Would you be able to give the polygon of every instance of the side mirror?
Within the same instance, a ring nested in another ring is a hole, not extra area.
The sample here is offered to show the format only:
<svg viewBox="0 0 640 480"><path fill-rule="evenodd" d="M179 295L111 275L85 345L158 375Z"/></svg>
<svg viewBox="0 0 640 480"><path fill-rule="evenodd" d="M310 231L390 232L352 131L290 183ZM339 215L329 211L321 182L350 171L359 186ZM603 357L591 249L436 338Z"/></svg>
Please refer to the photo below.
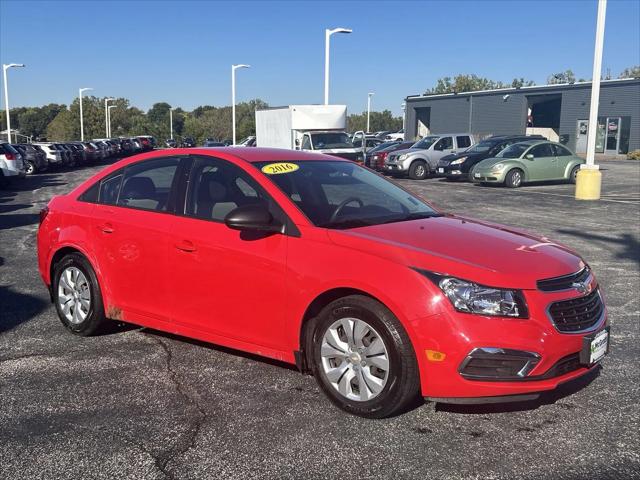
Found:
<svg viewBox="0 0 640 480"><path fill-rule="evenodd" d="M525 159L530 160L534 160L534 155L529 153L525 155Z"/></svg>
<svg viewBox="0 0 640 480"><path fill-rule="evenodd" d="M224 221L228 228L243 231L268 232L282 232L282 225L274 219L272 215L267 208L262 205L255 204L251 205L241 206L236 208L227 214Z"/></svg>

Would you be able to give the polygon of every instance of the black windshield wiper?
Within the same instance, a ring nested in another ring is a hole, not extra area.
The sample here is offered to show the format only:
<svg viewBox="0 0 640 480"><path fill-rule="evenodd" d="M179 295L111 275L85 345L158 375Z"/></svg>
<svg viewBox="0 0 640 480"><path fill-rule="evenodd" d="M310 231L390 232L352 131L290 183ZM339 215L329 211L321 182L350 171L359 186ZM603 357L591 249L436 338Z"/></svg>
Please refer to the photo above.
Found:
<svg viewBox="0 0 640 480"><path fill-rule="evenodd" d="M368 226L372 225L372 223L368 221L361 219L355 218L350 219L339 219L332 222L326 222L317 226L324 228L334 228L341 229L354 228Z"/></svg>
<svg viewBox="0 0 640 480"><path fill-rule="evenodd" d="M391 223L407 221L423 219L431 218L436 217L442 217L443 214L432 212L431 213L427 212L414 212L401 217L396 217L383 222L381 223Z"/></svg>

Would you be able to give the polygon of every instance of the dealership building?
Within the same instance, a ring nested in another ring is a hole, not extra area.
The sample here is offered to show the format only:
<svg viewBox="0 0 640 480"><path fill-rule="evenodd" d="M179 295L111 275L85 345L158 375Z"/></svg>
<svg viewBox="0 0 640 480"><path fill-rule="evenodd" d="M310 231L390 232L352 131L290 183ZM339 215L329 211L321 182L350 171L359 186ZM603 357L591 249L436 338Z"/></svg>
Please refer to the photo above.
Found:
<svg viewBox="0 0 640 480"><path fill-rule="evenodd" d="M405 123L405 139L415 139L429 134L469 132L480 138L492 135L507 134L541 134L549 139L563 143L578 153L586 153L591 86L591 81L569 84L537 86L445 94L407 96L406 100ZM597 130L596 153L614 155L640 149L640 79L606 80L601 82L600 101Z"/></svg>

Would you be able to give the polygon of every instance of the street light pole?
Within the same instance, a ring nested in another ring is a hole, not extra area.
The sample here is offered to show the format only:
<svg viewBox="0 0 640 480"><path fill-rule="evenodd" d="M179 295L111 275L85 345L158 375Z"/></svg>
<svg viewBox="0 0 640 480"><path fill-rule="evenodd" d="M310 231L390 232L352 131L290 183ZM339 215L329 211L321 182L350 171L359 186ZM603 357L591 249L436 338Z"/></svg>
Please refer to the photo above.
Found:
<svg viewBox="0 0 640 480"><path fill-rule="evenodd" d="M114 100L115 99L111 97L107 97L104 101L105 105L105 134L106 138L109 138L109 125L108 110L108 102L112 100Z"/></svg>
<svg viewBox="0 0 640 480"><path fill-rule="evenodd" d="M250 68L250 65L240 64L238 65L232 65L231 73L232 79L232 144L236 146L236 108L235 87L235 73L236 69L243 68Z"/></svg>
<svg viewBox="0 0 640 480"><path fill-rule="evenodd" d="M369 92L368 94L367 103L367 124L366 133L370 133L370 116L371 102L371 98L374 94L373 92Z"/></svg>
<svg viewBox="0 0 640 480"><path fill-rule="evenodd" d="M116 105L109 105L108 108L108 133L107 137L110 138L112 133L111 130L111 109L116 107Z"/></svg>
<svg viewBox="0 0 640 480"><path fill-rule="evenodd" d="M405 125L406 105L406 102L404 102L401 104L402 114L402 127L404 133Z"/></svg>
<svg viewBox="0 0 640 480"><path fill-rule="evenodd" d="M9 105L8 94L7 71L8 69L14 67L25 67L25 64L17 64L13 63L11 64L3 64L3 74L4 88L5 106L7 125L7 134L8 142L11 143L11 133L10 120ZM17 142L17 136L16 139Z"/></svg>
<svg viewBox="0 0 640 480"><path fill-rule="evenodd" d="M169 139L173 139L173 122L172 113L174 109L170 107L169 113L170 115L170 134Z"/></svg>
<svg viewBox="0 0 640 480"><path fill-rule="evenodd" d="M352 29L340 28L333 29L325 29L325 61L324 84L324 104L327 105L329 104L329 77L330 55L330 36L336 33L343 33L347 34L352 33Z"/></svg>
<svg viewBox="0 0 640 480"><path fill-rule="evenodd" d="M600 198L601 184L602 173L599 170L599 166L595 164L595 148L598 125L598 115L601 71L604 34L607 0L598 0L596 31L594 53L591 95L588 129L586 163L582 165L577 174L576 181L576 185L575 198L585 200L596 200Z"/></svg>
<svg viewBox="0 0 640 480"><path fill-rule="evenodd" d="M80 118L81 140L82 141L84 141L83 116L83 107L82 94L84 91L93 90L93 89L89 87L84 87L86 88L79 88L79 96Z"/></svg>

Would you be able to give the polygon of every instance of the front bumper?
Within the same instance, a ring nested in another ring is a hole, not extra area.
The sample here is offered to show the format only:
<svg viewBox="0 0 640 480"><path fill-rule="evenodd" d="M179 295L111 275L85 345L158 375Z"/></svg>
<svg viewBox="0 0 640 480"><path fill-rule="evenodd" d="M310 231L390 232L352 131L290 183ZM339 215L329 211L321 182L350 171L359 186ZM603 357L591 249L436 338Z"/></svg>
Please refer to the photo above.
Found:
<svg viewBox="0 0 640 480"><path fill-rule="evenodd" d="M463 170L463 164L457 164L455 165L438 165L436 169L436 176L441 178L464 179L468 179L469 175L469 172Z"/></svg>
<svg viewBox="0 0 640 480"><path fill-rule="evenodd" d="M567 299L567 292L556 292L526 291L527 301L530 310L528 319L511 319L496 317L486 317L457 312L452 309L419 320L417 356L420 367L422 396L432 400L453 403L482 403L515 400L517 396L526 395L517 400L530 400L541 392L555 389L561 384L582 376L593 370L594 366L585 366L580 359L584 338L607 328L608 321L606 307L597 322L586 331L578 333L563 333L557 330L546 312L551 303ZM522 378L514 375L508 378L475 378L461 373L471 352L487 347L531 353L538 358L533 367L527 370ZM568 298L581 296L575 293ZM441 353L434 357L433 351ZM500 401L495 397L506 397Z"/></svg>
<svg viewBox="0 0 640 480"><path fill-rule="evenodd" d="M403 163L386 163L385 162L383 171L389 173L404 173L408 170L406 169Z"/></svg>
<svg viewBox="0 0 640 480"><path fill-rule="evenodd" d="M469 179L474 182L489 183L504 183L505 179L506 169L499 172L488 170L476 170L472 171L469 175Z"/></svg>

